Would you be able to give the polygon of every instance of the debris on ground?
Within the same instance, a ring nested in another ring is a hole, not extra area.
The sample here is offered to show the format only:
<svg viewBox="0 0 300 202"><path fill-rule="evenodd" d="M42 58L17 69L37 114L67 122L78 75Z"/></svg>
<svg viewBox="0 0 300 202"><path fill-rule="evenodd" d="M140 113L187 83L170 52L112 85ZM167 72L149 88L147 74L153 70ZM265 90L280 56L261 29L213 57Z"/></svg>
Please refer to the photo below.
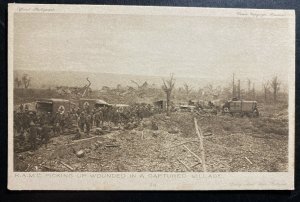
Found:
<svg viewBox="0 0 300 202"><path fill-rule="evenodd" d="M195 132L194 121L195 116L199 126L203 132L203 141L205 152L207 172L254 172L287 171L288 139L288 129L284 122L269 117L263 117L255 119L247 118L239 118L228 116L216 116L196 115L192 113L175 112L168 117L164 114L158 114L144 120L136 127L128 129L121 129L116 127L106 128L93 128L90 136L85 136L78 140L72 140L72 135L62 135L52 138L48 145L43 145L34 151L17 152L14 158L15 171L41 171L56 172L61 171L92 172L102 172L106 171L115 172L142 172L178 172L190 170L197 172L203 172L200 160L199 140Z"/></svg>

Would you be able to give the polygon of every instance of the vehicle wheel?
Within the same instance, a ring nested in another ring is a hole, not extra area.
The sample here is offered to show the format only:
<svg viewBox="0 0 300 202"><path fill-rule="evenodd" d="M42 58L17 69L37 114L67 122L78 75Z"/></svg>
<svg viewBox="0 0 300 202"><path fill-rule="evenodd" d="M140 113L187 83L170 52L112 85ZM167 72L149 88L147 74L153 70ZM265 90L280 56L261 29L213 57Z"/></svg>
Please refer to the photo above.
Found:
<svg viewBox="0 0 300 202"><path fill-rule="evenodd" d="M252 115L252 117L259 117L259 113L257 109L254 109Z"/></svg>
<svg viewBox="0 0 300 202"><path fill-rule="evenodd" d="M229 111L229 109L230 108L227 107L223 108L223 111L226 113L230 112Z"/></svg>

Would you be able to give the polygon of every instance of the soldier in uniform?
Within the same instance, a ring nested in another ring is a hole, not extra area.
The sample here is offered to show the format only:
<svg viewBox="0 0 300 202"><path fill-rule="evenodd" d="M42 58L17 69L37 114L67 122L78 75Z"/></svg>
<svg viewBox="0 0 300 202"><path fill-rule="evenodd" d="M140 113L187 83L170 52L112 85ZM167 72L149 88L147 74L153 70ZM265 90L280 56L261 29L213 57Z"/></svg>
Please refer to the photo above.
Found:
<svg viewBox="0 0 300 202"><path fill-rule="evenodd" d="M85 115L84 111L82 111L79 116L78 119L78 125L82 133L83 131L84 133L85 116Z"/></svg>
<svg viewBox="0 0 300 202"><path fill-rule="evenodd" d="M29 142L32 150L36 150L37 133L37 129L34 123L34 122L31 121L30 123L29 134Z"/></svg>
<svg viewBox="0 0 300 202"><path fill-rule="evenodd" d="M53 131L55 135L60 134L60 129L59 118L59 114L57 111L53 119Z"/></svg>
<svg viewBox="0 0 300 202"><path fill-rule="evenodd" d="M31 119L29 114L27 113L22 113L21 117L22 127L25 131L26 130L30 127L30 123Z"/></svg>
<svg viewBox="0 0 300 202"><path fill-rule="evenodd" d="M109 110L107 106L104 106L102 111L103 111L102 115L103 113L103 121L108 123L109 121L109 111L107 110Z"/></svg>
<svg viewBox="0 0 300 202"><path fill-rule="evenodd" d="M96 127L99 127L100 123L100 114L99 110L95 112L97 113L94 114L94 119Z"/></svg>
<svg viewBox="0 0 300 202"><path fill-rule="evenodd" d="M22 103L19 108L20 112L23 113L24 107L24 105Z"/></svg>
<svg viewBox="0 0 300 202"><path fill-rule="evenodd" d="M47 145L49 141L50 137L51 127L47 124L49 123L45 123L42 125L41 134L41 143L46 145L45 146L47 149Z"/></svg>
<svg viewBox="0 0 300 202"><path fill-rule="evenodd" d="M85 118L85 123L84 121L86 128L86 132L88 136L91 128L91 120L92 122L91 114L86 113Z"/></svg>

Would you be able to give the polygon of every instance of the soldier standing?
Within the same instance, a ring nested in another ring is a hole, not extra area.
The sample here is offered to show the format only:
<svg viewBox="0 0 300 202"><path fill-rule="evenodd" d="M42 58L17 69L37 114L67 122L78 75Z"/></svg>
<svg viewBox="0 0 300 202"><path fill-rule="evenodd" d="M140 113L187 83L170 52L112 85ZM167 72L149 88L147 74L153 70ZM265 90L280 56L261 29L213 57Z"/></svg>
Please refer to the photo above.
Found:
<svg viewBox="0 0 300 202"><path fill-rule="evenodd" d="M20 112L23 113L24 107L24 105L22 103L19 108Z"/></svg>
<svg viewBox="0 0 300 202"><path fill-rule="evenodd" d="M57 111L53 119L53 130L55 135L59 134L60 133L60 129L59 116L58 112Z"/></svg>
<svg viewBox="0 0 300 202"><path fill-rule="evenodd" d="M100 121L100 115L99 110L97 111L96 112L94 116L95 123L96 127L99 127Z"/></svg>
<svg viewBox="0 0 300 202"><path fill-rule="evenodd" d="M64 113L60 113L62 114L59 114L59 122L61 133L64 133L65 126L66 124L65 125L66 122Z"/></svg>
<svg viewBox="0 0 300 202"><path fill-rule="evenodd" d="M86 114L85 116L85 120L86 132L88 136L91 128L91 121L92 119L90 114Z"/></svg>
<svg viewBox="0 0 300 202"><path fill-rule="evenodd" d="M46 145L45 146L47 149L47 145L48 143L50 138L50 134L51 128L47 123L44 123L42 127L41 134L41 143Z"/></svg>
<svg viewBox="0 0 300 202"><path fill-rule="evenodd" d="M78 125L81 131L84 132L85 117L85 113L83 112L82 111L78 118Z"/></svg>
<svg viewBox="0 0 300 202"><path fill-rule="evenodd" d="M22 113L21 120L22 124L21 124L23 129L25 130L29 128L30 126L30 117L28 113Z"/></svg>
<svg viewBox="0 0 300 202"><path fill-rule="evenodd" d="M29 135L29 140L31 147L32 150L36 150L36 145L37 133L37 129L34 123L32 122L30 122Z"/></svg>

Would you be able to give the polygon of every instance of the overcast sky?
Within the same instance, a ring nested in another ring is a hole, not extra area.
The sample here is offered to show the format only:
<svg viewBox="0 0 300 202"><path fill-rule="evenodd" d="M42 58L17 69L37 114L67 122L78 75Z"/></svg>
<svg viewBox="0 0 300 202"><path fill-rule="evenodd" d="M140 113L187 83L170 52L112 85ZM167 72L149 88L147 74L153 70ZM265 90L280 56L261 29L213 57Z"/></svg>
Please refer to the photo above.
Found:
<svg viewBox="0 0 300 202"><path fill-rule="evenodd" d="M215 17L192 17L124 15L78 14L25 14L19 13L15 15L14 38L14 69L91 71L127 74L165 76L173 72L176 76L189 77L204 77L221 78L230 76L234 72L239 76L265 78L278 74L284 80L284 73L291 64L293 58L291 54L292 46L292 39L286 36L290 29L286 19L225 18Z"/></svg>

